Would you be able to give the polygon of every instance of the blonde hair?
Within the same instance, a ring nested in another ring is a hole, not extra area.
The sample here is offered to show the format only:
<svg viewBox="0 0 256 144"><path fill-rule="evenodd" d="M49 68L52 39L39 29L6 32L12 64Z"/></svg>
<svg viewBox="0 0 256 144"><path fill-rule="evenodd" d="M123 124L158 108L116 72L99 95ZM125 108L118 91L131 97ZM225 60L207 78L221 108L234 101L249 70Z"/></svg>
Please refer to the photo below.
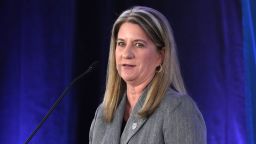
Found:
<svg viewBox="0 0 256 144"><path fill-rule="evenodd" d="M138 24L145 32L156 46L159 52L163 50L164 56L162 65L162 70L156 73L149 86L149 89L143 106L139 112L140 117L147 117L151 115L155 110L158 106L166 93L167 89L171 87L180 93L186 93L186 91L183 80L181 74L176 50L176 46L172 30L170 25L167 19L161 13L154 9L148 7L140 6L136 6L132 8L125 11L118 17L113 26L112 31L108 63L107 73L106 88L103 102L104 112L104 119L108 122L112 121L113 117L121 98L124 94L126 88L126 84L118 74L116 67L115 58L115 52L117 35L120 27L123 23L128 22Z"/></svg>

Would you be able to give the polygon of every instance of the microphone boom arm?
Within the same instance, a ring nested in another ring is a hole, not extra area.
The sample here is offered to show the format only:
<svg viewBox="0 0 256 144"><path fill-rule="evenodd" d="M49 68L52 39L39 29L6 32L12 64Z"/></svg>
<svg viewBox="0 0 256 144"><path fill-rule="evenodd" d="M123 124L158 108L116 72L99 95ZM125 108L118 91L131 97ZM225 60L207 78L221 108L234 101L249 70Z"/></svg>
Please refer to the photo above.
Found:
<svg viewBox="0 0 256 144"><path fill-rule="evenodd" d="M28 144L31 140L41 127L51 114L64 97L72 85L77 81L93 70L93 69L98 62L99 61L94 61L85 72L84 72L78 76L70 83L69 84L63 91L56 101L55 102L47 113L43 118L40 123L39 123L35 129L28 138L25 142L24 144Z"/></svg>

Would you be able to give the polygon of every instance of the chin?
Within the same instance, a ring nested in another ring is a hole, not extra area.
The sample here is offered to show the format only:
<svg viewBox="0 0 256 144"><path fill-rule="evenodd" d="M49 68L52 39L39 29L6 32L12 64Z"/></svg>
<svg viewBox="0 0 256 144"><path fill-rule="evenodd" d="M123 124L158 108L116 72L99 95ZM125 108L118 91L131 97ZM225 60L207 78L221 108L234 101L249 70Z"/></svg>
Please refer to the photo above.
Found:
<svg viewBox="0 0 256 144"><path fill-rule="evenodd" d="M122 79L126 82L131 82L135 80L134 78L130 77L122 77Z"/></svg>

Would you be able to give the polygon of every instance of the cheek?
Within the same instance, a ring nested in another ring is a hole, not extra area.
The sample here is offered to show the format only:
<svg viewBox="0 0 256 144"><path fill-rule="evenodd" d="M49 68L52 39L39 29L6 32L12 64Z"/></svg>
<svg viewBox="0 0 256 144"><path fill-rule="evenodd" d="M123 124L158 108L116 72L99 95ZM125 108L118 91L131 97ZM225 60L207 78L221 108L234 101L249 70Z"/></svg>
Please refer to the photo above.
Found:
<svg viewBox="0 0 256 144"><path fill-rule="evenodd" d="M144 60L145 63L151 67L158 67L156 66L160 65L161 61L161 58L159 54L154 52L155 53L147 53L149 54L145 55Z"/></svg>
<svg viewBox="0 0 256 144"><path fill-rule="evenodd" d="M116 49L115 52L115 60L117 64L118 58L119 60L119 53Z"/></svg>
<svg viewBox="0 0 256 144"><path fill-rule="evenodd" d="M119 65L118 64L120 61L120 52L117 50L115 50L115 57L116 69L118 70L119 69Z"/></svg>

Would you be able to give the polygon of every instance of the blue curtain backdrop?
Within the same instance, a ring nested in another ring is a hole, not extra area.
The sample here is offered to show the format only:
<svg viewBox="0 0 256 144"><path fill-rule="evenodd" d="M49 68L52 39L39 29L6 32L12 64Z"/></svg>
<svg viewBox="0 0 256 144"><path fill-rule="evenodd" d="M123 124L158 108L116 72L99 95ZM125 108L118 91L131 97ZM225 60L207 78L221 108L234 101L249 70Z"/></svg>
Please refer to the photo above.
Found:
<svg viewBox="0 0 256 144"><path fill-rule="evenodd" d="M256 5L256 1L254 0L243 0L242 7L243 5L243 24L244 34L243 32L244 38L244 55L245 61L244 59L245 71L245 83L246 81L245 88L245 92L246 98L245 96L246 101L247 115L247 122L248 132L247 130L248 136L248 143L250 144L254 144L256 141L256 135L255 137L256 131L256 80L256 11L255 7Z"/></svg>
<svg viewBox="0 0 256 144"><path fill-rule="evenodd" d="M30 143L43 144L65 144L88 143L88 132L95 110L102 99L103 94L108 52L109 38L112 25L117 16L125 9L134 5L146 5L157 9L166 15L174 29L183 75L189 92L198 105L205 119L208 132L208 144L256 144L255 136L256 126L256 91L255 87L256 83L256 45L255 41L256 27L256 17L255 0L196 0L192 1L178 0L114 0L110 1L102 0L97 0L89 2L82 0L0 0L0 143L17 144L23 143L43 117L65 87L74 77L84 71L93 60L100 60L99 64L94 72L80 81L72 88L70 93L66 96Z"/></svg>
<svg viewBox="0 0 256 144"><path fill-rule="evenodd" d="M1 111L0 116L0 144L22 144L46 113L64 87L69 81L71 77L72 67L72 47L73 49L74 2L69 0L43 0L39 1L29 0L5 0L0 2L0 25L1 71L0 106ZM72 114L73 103L70 96L63 100L63 104L58 106L57 111L49 118L49 122L47 122L33 140L32 143L42 144L49 143L69 144L74 142L70 134L73 130L72 126Z"/></svg>
<svg viewBox="0 0 256 144"><path fill-rule="evenodd" d="M244 84L243 53L242 16L240 1L228 0L214 0L212 1L194 1L189 3L185 12L176 14L174 18L178 17L178 21L174 19L174 31L177 36L178 47L180 54L181 63L185 80L191 96L195 99L204 116L208 130L208 142L212 144L246 144L246 126ZM184 4L184 0L181 4Z"/></svg>

